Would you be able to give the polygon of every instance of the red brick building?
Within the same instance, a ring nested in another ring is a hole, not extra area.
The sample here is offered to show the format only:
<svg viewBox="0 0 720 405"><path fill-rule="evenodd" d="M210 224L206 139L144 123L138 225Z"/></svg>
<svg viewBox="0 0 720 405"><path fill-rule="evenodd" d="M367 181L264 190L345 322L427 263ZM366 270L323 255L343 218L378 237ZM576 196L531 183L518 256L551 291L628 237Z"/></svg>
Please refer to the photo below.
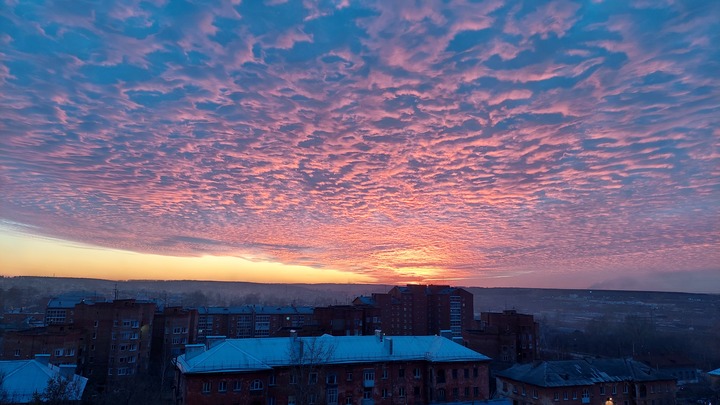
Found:
<svg viewBox="0 0 720 405"><path fill-rule="evenodd" d="M438 336L404 336L386 337L378 333L373 336L337 336L212 340L207 345L190 345L177 360L175 400L177 404L266 404L285 405L310 403L339 404L421 404L488 400L489 393L488 357L473 351L446 338Z"/></svg>
<svg viewBox="0 0 720 405"><path fill-rule="evenodd" d="M73 308L74 327L84 331L85 348L80 359L78 366L81 375L88 377L91 383L100 386L113 384L129 376L146 373L149 366L149 357L151 346L153 316L156 308L155 303L137 301L133 299L126 299L103 302L82 302Z"/></svg>
<svg viewBox="0 0 720 405"><path fill-rule="evenodd" d="M84 346L84 332L71 325L50 325L45 327L27 329L19 331L9 331L4 334L2 349L2 360L19 360L34 359L37 354L49 354L49 362L54 365L77 364Z"/></svg>
<svg viewBox="0 0 720 405"><path fill-rule="evenodd" d="M370 316L366 315L366 323L371 323L376 327L380 327L391 335L397 336L410 335L435 335L444 330L451 330L453 335L458 337L463 335L463 330L470 328L473 323L474 316L473 309L473 294L461 288L442 285L408 285L403 287L395 287L385 294L373 294L369 297L358 297L352 303L358 306L373 307L378 310L377 315Z"/></svg>
<svg viewBox="0 0 720 405"><path fill-rule="evenodd" d="M521 314L514 310L506 310L501 313L482 312L480 320L476 320L474 328L466 330L464 336L468 347L492 357L495 362L508 364L515 363L524 363L536 361L539 357L538 347L539 325L534 319L533 315Z"/></svg>
<svg viewBox="0 0 720 405"><path fill-rule="evenodd" d="M597 359L593 360L578 360L556 361L517 365L496 373L498 395L512 400L513 405L546 405L550 404L567 405L674 405L676 396L676 380L672 377L656 371L644 364L630 359Z"/></svg>

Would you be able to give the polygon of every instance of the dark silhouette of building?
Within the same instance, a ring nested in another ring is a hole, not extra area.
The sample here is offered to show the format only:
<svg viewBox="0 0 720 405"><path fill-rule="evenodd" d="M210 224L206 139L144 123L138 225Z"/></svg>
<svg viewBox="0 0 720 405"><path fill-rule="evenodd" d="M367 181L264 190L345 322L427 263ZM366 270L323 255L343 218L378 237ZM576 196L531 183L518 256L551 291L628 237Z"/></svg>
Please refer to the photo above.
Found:
<svg viewBox="0 0 720 405"><path fill-rule="evenodd" d="M408 285L403 287L393 287L387 294L373 294L369 296L362 296L355 299L352 303L357 306L376 309L377 313L365 315L365 321L375 327L386 331L391 335L399 336L406 335L435 335L444 330L450 330L455 337L463 336L463 330L470 328L473 322L473 294L461 288L444 285ZM363 329L368 332L367 326Z"/></svg>
<svg viewBox="0 0 720 405"><path fill-rule="evenodd" d="M673 377L656 371L644 364L630 359L595 359L586 360L549 361L518 365L496 373L498 395L512 400L513 404L542 405L553 403L568 405L597 404L614 405L674 405L676 397L676 381Z"/></svg>
<svg viewBox="0 0 720 405"><path fill-rule="evenodd" d="M233 307L198 307L197 341L202 342L209 336L229 336L235 338L268 337L280 335L290 329L300 330L307 325L314 325L314 312L312 307L293 306L285 306L277 307L271 306L246 305Z"/></svg>
<svg viewBox="0 0 720 405"><path fill-rule="evenodd" d="M468 346L474 350L484 353L493 358L494 362L509 365L515 363L524 363L536 361L539 357L538 341L539 331L539 325L534 319L534 315L521 314L514 310L506 310L500 313L488 312L481 313L480 319L475 321L475 327L465 331L464 337Z"/></svg>
<svg viewBox="0 0 720 405"><path fill-rule="evenodd" d="M49 326L26 329L18 331L8 331L3 335L2 360L23 360L34 359L37 354L47 354L50 364L57 365L77 364L84 346L84 332L72 325L49 325Z"/></svg>

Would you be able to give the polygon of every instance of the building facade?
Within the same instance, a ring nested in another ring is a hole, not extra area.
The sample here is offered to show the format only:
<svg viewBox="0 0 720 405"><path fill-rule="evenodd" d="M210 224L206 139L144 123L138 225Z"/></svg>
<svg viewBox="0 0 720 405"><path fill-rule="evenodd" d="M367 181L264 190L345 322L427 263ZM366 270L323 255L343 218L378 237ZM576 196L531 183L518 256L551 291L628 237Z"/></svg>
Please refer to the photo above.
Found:
<svg viewBox="0 0 720 405"><path fill-rule="evenodd" d="M307 325L314 325L314 312L312 307L290 306L275 307L269 306L246 305L234 307L202 307L198 309L197 342L203 342L207 336L228 336L234 338L268 337L282 335L284 330L295 329L301 329Z"/></svg>
<svg viewBox="0 0 720 405"><path fill-rule="evenodd" d="M487 400L489 396L489 381L488 366L489 358L441 336L403 336L387 337L379 333L372 336L334 336L251 339L211 339L204 345L189 345L176 362L175 400L177 404L256 404L295 405L312 403L333 405L344 404L421 404Z"/></svg>
<svg viewBox="0 0 720 405"><path fill-rule="evenodd" d="M518 365L496 373L498 395L510 399L514 405L546 405L550 404L567 405L674 405L677 391L676 381L673 377L657 372L644 364L630 359L596 359L587 360L550 361Z"/></svg>
<svg viewBox="0 0 720 405"><path fill-rule="evenodd" d="M500 313L490 312L482 312L479 320L475 320L475 326L471 329L466 330L464 337L468 346L474 350L484 353L493 358L494 362L501 364L526 363L536 361L539 357L539 324L534 319L533 315L519 313L515 310L506 310Z"/></svg>

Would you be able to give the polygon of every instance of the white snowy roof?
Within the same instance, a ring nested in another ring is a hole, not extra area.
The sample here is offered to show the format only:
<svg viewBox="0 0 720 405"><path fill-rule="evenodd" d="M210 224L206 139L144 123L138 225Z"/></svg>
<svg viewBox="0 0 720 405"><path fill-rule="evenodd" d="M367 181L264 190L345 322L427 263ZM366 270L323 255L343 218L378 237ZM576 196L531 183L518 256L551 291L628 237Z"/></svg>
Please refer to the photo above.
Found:
<svg viewBox="0 0 720 405"><path fill-rule="evenodd" d="M325 364L343 364L385 361L403 361L422 360L432 362L489 361L490 358L443 337L437 336L399 336L391 337L365 336L336 336L325 335L318 337L300 337L228 339L213 345L207 350L202 347L194 346L200 353L187 353L176 358L178 367L183 373L239 372L271 369L275 367L291 366L302 362L313 362Z"/></svg>
<svg viewBox="0 0 720 405"><path fill-rule="evenodd" d="M0 361L0 375L5 376L2 380L2 389L7 395L7 399L12 403L31 403L35 392L42 394L45 390L50 379L60 375L61 371L60 367L42 363L36 360L17 360L15 361ZM74 389L70 390L68 400L80 400L83 392L87 383L87 378L73 374L71 383Z"/></svg>
<svg viewBox="0 0 720 405"><path fill-rule="evenodd" d="M713 376L717 376L720 377L720 368L717 369L709 372L707 373Z"/></svg>

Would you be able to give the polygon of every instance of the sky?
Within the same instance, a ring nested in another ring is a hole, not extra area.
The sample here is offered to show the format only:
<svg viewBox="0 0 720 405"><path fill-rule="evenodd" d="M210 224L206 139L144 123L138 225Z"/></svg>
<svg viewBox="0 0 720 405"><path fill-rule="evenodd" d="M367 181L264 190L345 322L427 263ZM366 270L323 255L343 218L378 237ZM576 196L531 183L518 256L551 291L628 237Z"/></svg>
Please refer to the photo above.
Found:
<svg viewBox="0 0 720 405"><path fill-rule="evenodd" d="M435 283L471 286L634 289L720 293L720 9L720 1L560 1L135 1L99 2L0 0L0 274L132 279L190 279L270 282Z"/></svg>

